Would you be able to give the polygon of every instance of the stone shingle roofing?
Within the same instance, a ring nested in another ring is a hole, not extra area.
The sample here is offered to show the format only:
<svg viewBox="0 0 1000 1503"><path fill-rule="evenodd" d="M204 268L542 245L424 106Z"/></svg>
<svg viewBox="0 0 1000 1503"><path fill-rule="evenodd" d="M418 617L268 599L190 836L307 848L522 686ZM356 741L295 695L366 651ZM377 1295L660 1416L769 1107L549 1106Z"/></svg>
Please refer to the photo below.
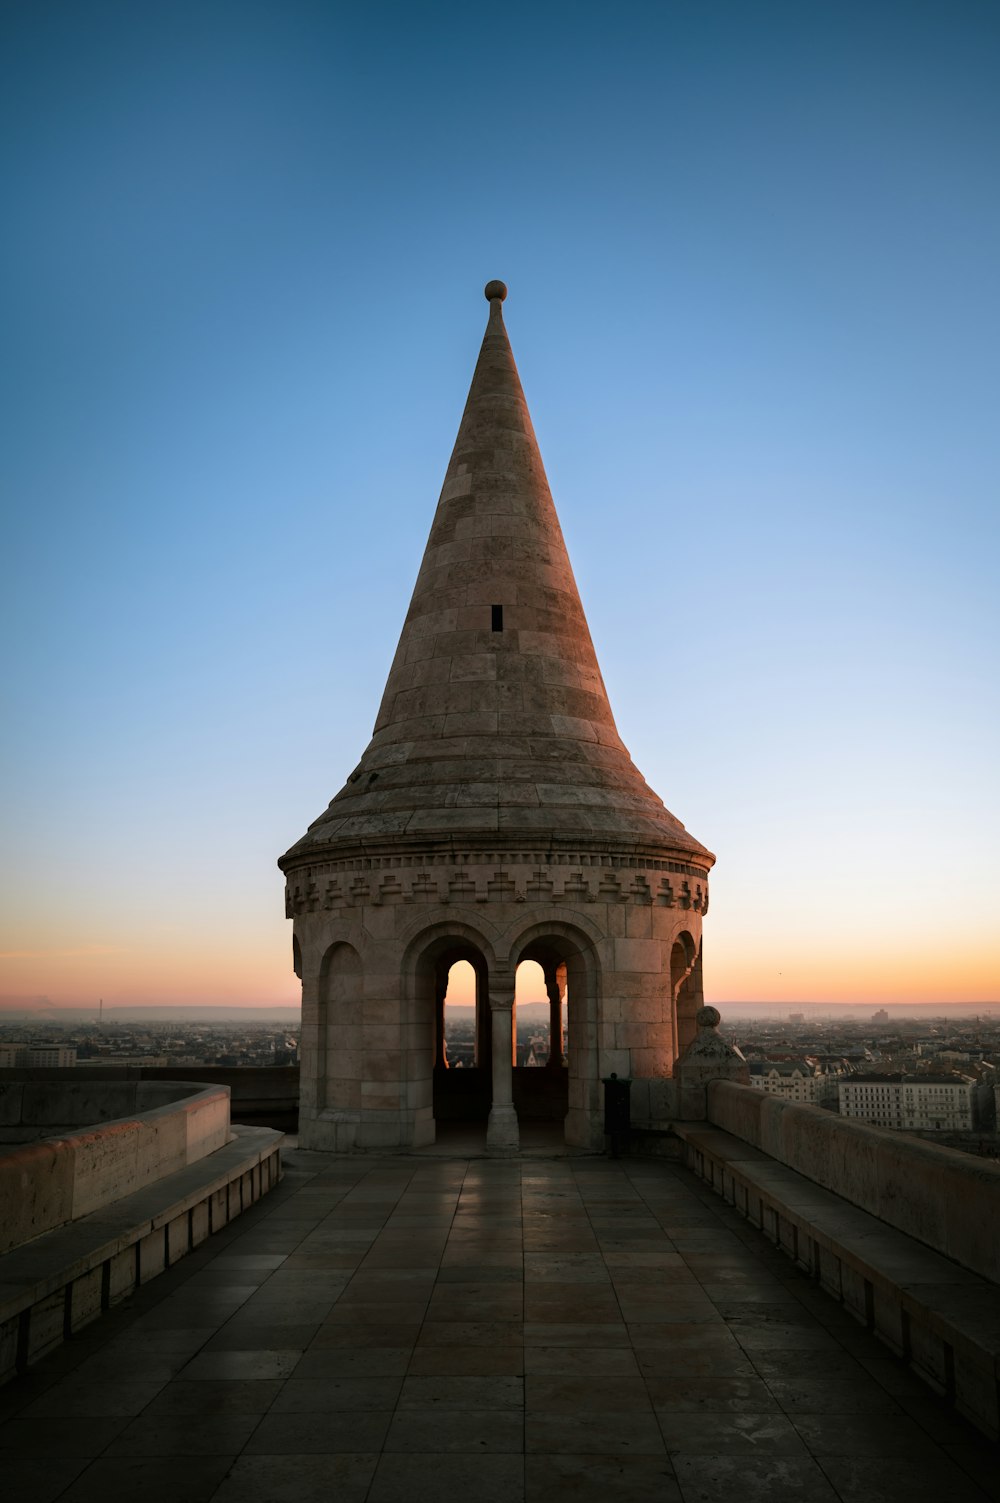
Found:
<svg viewBox="0 0 1000 1503"><path fill-rule="evenodd" d="M349 846L396 848L450 838L461 843L566 847L567 842L676 858L707 870L715 858L686 831L645 782L618 735L502 317L503 283L488 284L489 320L457 438L371 741L342 790L281 862L283 868Z"/></svg>

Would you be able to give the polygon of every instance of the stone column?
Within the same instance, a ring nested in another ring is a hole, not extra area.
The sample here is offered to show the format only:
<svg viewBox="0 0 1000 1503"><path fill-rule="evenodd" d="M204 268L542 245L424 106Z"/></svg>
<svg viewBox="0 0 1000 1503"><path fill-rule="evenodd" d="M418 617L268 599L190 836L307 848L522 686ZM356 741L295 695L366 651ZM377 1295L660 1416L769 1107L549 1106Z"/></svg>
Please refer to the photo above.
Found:
<svg viewBox="0 0 1000 1503"><path fill-rule="evenodd" d="M448 1065L444 1023L445 1003L448 987L448 975L447 970L444 975L436 981L435 990L435 1048L434 1065L436 1069L441 1068L447 1069Z"/></svg>
<svg viewBox="0 0 1000 1503"><path fill-rule="evenodd" d="M560 968L558 962L544 964L543 973L550 1009L550 1047L547 1066L552 1069L561 1069L563 1065L562 1036L562 996L558 973Z"/></svg>
<svg viewBox="0 0 1000 1503"><path fill-rule="evenodd" d="M492 1102L487 1131L487 1152L496 1155L508 1155L516 1153L519 1148L518 1122L513 1103L512 1084L514 986L512 978L509 985L491 986L489 995L492 1029Z"/></svg>

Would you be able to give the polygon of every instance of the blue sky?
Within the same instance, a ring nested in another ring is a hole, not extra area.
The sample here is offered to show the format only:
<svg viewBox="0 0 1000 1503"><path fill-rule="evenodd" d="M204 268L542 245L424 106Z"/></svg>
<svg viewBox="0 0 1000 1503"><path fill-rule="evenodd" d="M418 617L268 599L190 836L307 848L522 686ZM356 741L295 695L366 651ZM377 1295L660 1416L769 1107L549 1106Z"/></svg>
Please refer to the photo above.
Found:
<svg viewBox="0 0 1000 1503"><path fill-rule="evenodd" d="M508 281L507 323L619 727L649 783L719 859L706 935L706 985L713 999L978 1000L998 997L997 397L1000 338L1000 13L992 3L647 3L510 6L284 3L36 4L3 7L0 152L5 190L3 395L5 799L0 992L67 1001L292 1001L277 857L324 807L366 744L450 451L485 321L484 281Z"/></svg>

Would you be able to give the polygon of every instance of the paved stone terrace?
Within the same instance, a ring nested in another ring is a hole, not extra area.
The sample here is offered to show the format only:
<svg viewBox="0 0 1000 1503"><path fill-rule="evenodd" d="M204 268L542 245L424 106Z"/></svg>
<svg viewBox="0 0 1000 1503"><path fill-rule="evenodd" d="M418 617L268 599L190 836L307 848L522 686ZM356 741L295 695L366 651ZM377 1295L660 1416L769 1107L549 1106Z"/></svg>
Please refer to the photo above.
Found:
<svg viewBox="0 0 1000 1503"><path fill-rule="evenodd" d="M433 1157L337 1158L292 1151L283 1184L239 1221L0 1393L0 1477L11 1500L168 1503L409 1503L454 1498L470 1503L643 1500L659 1503L808 1502L979 1503L998 1494L997 1450L955 1417L768 1242L684 1169L670 1164L568 1157L504 1162Z"/></svg>

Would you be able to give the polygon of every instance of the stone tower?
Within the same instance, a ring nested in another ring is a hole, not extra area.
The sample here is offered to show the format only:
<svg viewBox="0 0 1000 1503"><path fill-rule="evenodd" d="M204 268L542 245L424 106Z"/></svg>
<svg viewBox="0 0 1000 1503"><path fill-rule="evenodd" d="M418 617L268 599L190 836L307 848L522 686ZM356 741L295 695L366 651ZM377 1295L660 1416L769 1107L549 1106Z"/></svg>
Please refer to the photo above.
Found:
<svg viewBox="0 0 1000 1503"><path fill-rule="evenodd" d="M518 1145L518 1112L564 1118L568 1144L603 1147L601 1075L665 1077L696 1030L695 1015L701 1003L701 929L713 859L647 786L617 732L502 317L503 283L490 282L488 325L421 565L370 743L339 794L281 860L303 1004L300 1132L303 1146L335 1150L422 1145L434 1141L436 1117L482 1116L491 1151L512 1152ZM541 964L552 1022L549 1062L544 1070L513 1070L515 970L526 959ZM442 1018L450 968L463 959L476 977L475 1067L448 1070Z"/></svg>

